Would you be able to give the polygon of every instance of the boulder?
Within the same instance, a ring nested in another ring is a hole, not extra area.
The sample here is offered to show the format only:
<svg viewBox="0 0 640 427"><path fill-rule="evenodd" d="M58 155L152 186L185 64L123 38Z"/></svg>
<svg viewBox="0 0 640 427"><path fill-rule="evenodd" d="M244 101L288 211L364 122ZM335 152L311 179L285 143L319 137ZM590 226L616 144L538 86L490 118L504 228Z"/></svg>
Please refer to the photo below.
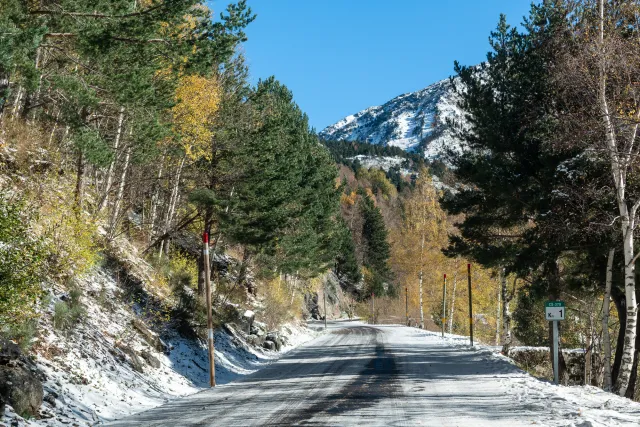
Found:
<svg viewBox="0 0 640 427"><path fill-rule="evenodd" d="M256 335L251 334L253 335L248 335L246 338L246 342L251 345L256 346L260 346L263 341L261 338Z"/></svg>
<svg viewBox="0 0 640 427"><path fill-rule="evenodd" d="M142 351L141 353L141 357L152 367L157 369L161 367L161 363L157 358L147 351Z"/></svg>
<svg viewBox="0 0 640 427"><path fill-rule="evenodd" d="M136 371L142 373L144 372L143 367L143 363L141 359L132 348L123 344L119 344L118 347L127 357L127 360L132 368Z"/></svg>
<svg viewBox="0 0 640 427"><path fill-rule="evenodd" d="M272 341L268 340L265 340L262 345L263 345L263 349L264 348L267 350L275 351L276 347L276 343Z"/></svg>
<svg viewBox="0 0 640 427"><path fill-rule="evenodd" d="M4 412L4 407L7 403L11 405L17 413L23 416L36 416L43 401L43 388L42 383L35 373L21 364L7 364L5 365L0 365L0 411Z"/></svg>
<svg viewBox="0 0 640 427"><path fill-rule="evenodd" d="M253 322L252 326L251 327L250 333L259 337L262 338L266 336L267 329L266 324L265 324L261 322Z"/></svg>
<svg viewBox="0 0 640 427"><path fill-rule="evenodd" d="M0 339L0 365L7 365L10 361L17 360L21 356L21 352L20 347L16 344L8 340Z"/></svg>
<svg viewBox="0 0 640 427"><path fill-rule="evenodd" d="M132 322L133 327L139 332L147 343L152 347L158 351L166 354L169 350L168 346L154 333L148 329L142 321L138 319L133 319Z"/></svg>
<svg viewBox="0 0 640 427"><path fill-rule="evenodd" d="M53 407L57 406L56 405L56 396L53 395L55 394L49 393L44 397L44 399L43 400Z"/></svg>
<svg viewBox="0 0 640 427"><path fill-rule="evenodd" d="M254 312L250 310L246 310L243 314L241 319L242 327L243 325L243 330L248 331L249 335L251 333L251 329L255 319L255 314Z"/></svg>
<svg viewBox="0 0 640 427"><path fill-rule="evenodd" d="M273 342L275 345L275 350L280 351L283 344L282 340L279 333L275 331L274 331L267 333L265 340Z"/></svg>

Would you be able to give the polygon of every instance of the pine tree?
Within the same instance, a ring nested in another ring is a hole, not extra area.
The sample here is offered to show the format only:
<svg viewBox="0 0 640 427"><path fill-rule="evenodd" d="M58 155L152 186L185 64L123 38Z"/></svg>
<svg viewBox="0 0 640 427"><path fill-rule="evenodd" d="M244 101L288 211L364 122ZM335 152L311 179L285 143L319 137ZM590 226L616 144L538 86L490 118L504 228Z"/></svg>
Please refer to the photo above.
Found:
<svg viewBox="0 0 640 427"><path fill-rule="evenodd" d="M337 237L339 243L338 252L336 259L336 263L335 270L338 277L348 284L353 292L355 286L361 279L361 274L356 255L355 246L351 233L344 219L341 219L338 226Z"/></svg>
<svg viewBox="0 0 640 427"><path fill-rule="evenodd" d="M318 142L314 134L310 132L307 118L293 101L291 92L273 78L258 82L257 88L249 97L249 107L253 110L255 126L249 130L229 160L239 171L234 186L233 196L221 202L230 206L229 210L221 213L221 232L233 242L240 243L247 247L249 255L257 255L264 265L283 273L312 277L332 264L337 251L337 227L339 191L336 185L337 171L326 150Z"/></svg>
<svg viewBox="0 0 640 427"><path fill-rule="evenodd" d="M523 278L535 273L529 281L551 299L558 299L563 286L558 263L562 253L576 245L577 230L566 227L566 200L558 196L564 178L556 174L562 165L576 157L578 151L555 151L550 144L557 129L556 110L557 106L549 70L553 66L554 54L550 41L565 25L562 11L545 7L533 7L527 33L520 33L507 25L505 16L501 16L500 21L490 40L493 51L488 54L487 62L478 67L463 67L457 64L455 68L461 83L460 104L470 126L459 130L459 136L469 145L466 153L450 155L458 178L464 185L460 191L445 198L444 207L454 215L465 213L464 219L459 223L460 236L452 236L448 254L467 256L488 267L505 268L508 275L512 272Z"/></svg>

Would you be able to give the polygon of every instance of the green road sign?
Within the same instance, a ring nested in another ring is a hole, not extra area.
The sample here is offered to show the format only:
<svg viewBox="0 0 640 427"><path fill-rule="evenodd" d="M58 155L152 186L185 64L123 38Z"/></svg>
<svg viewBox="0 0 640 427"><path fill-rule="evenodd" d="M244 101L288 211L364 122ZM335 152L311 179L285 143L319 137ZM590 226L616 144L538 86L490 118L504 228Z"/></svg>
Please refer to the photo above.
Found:
<svg viewBox="0 0 640 427"><path fill-rule="evenodd" d="M565 308L565 303L562 301L546 301L545 304L545 319L551 321L564 320L566 311Z"/></svg>
<svg viewBox="0 0 640 427"><path fill-rule="evenodd" d="M564 301L549 301L545 302L545 307L565 307L565 305Z"/></svg>

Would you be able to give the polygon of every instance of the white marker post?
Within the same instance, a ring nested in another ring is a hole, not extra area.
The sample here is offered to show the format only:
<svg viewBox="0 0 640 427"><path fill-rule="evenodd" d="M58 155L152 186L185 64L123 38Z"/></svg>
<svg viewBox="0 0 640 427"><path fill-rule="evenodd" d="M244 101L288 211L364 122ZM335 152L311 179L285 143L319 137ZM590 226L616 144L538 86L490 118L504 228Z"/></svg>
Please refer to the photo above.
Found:
<svg viewBox="0 0 640 427"><path fill-rule="evenodd" d="M212 313L211 288L210 277L211 275L210 270L209 247L209 235L205 232L203 235L203 254L205 278L206 290L207 320L208 318L208 342L210 381L210 387L215 387L215 374L214 351L214 337Z"/></svg>
<svg viewBox="0 0 640 427"><path fill-rule="evenodd" d="M547 301L545 304L545 318L549 321L553 321L553 358L554 380L555 385L559 383L559 346L558 325L558 321L565 319L566 310L564 301Z"/></svg>

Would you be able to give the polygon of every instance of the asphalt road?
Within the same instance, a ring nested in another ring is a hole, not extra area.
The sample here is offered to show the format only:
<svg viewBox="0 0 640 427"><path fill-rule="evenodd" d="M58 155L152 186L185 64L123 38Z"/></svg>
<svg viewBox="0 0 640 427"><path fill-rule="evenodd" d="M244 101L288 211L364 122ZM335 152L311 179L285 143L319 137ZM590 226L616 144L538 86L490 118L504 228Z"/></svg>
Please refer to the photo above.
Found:
<svg viewBox="0 0 640 427"><path fill-rule="evenodd" d="M371 326L353 322L332 322L327 332L257 372L238 381L193 395L109 424L113 426L277 426L298 425L333 426L352 425L385 426L420 425L445 426L501 426L530 425L539 415L541 408L532 408L518 401L500 381L512 375L522 375L515 367L503 361L493 361L481 352L449 345L438 337L425 337L424 332L399 326Z"/></svg>

